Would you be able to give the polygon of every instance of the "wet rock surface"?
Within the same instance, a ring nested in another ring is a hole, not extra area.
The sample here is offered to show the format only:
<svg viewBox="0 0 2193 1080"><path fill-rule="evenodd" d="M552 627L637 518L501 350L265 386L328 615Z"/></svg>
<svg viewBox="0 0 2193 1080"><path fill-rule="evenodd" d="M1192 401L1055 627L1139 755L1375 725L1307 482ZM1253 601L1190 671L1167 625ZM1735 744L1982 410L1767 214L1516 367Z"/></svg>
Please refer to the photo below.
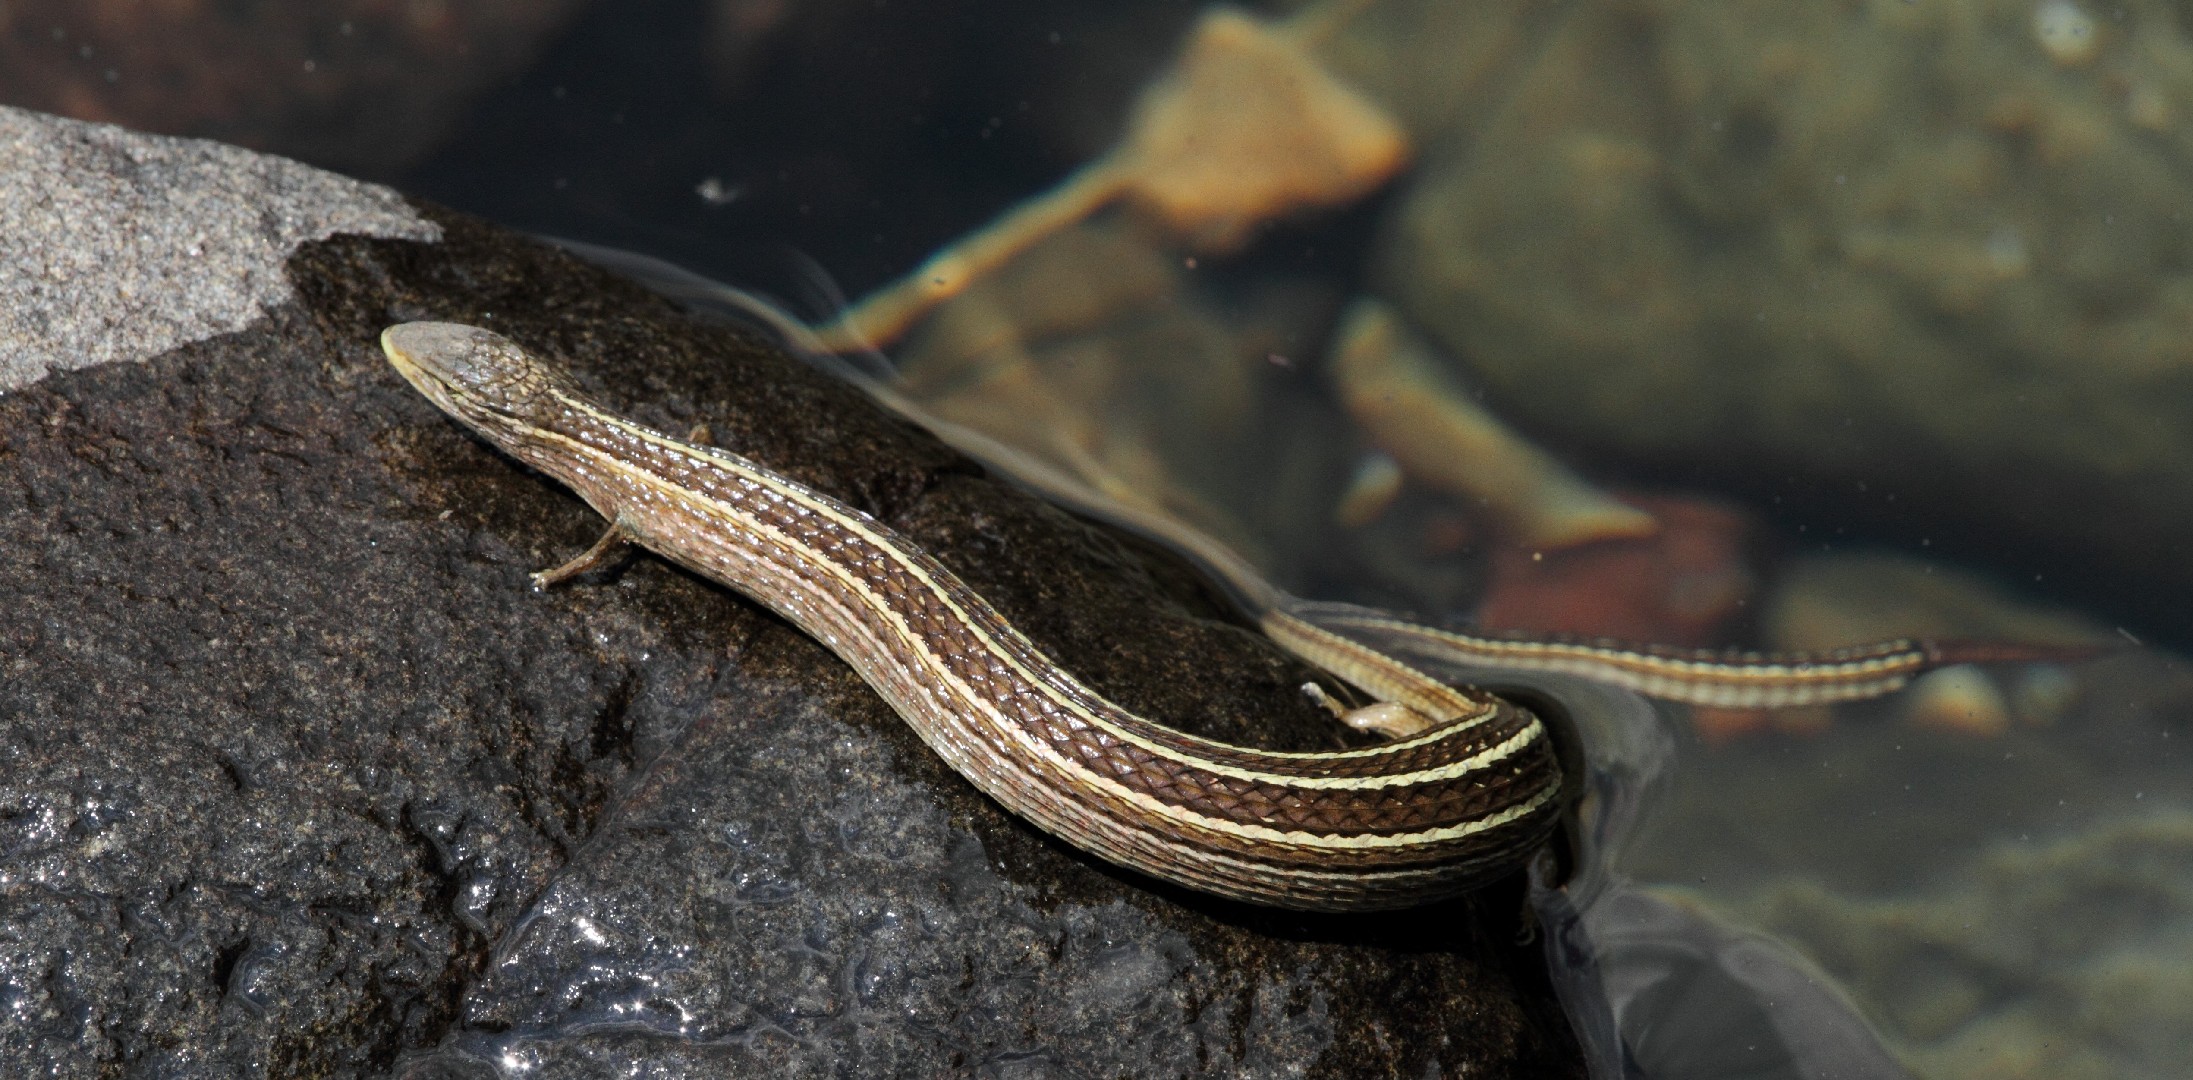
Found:
<svg viewBox="0 0 2193 1080"><path fill-rule="evenodd" d="M949 772L847 667L764 610L653 559L543 595L524 576L585 546L601 524L576 498L472 440L401 383L374 346L385 324L428 317L483 323L566 361L582 384L643 421L674 430L706 421L717 440L870 511L935 552L1072 669L1121 701L1207 734L1299 749L1333 745L1330 724L1296 694L1304 670L1237 625L1177 564L1030 500L799 363L525 239L426 207L442 243L343 237L303 245L285 267L297 295L249 326L147 359L57 373L0 399L0 772L0 1073L58 1075L474 1076L523 1067L536 1074L1297 1076L1575 1075L1575 1052L1517 928L1513 886L1402 917L1308 918L1221 904L1106 869L1020 824Z"/></svg>

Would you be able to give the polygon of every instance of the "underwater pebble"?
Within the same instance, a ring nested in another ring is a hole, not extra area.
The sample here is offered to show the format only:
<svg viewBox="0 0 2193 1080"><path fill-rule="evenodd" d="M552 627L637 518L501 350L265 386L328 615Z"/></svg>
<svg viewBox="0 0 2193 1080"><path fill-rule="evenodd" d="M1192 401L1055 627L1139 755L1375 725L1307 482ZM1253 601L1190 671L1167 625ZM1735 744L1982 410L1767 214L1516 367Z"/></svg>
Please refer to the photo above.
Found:
<svg viewBox="0 0 2193 1080"><path fill-rule="evenodd" d="M1488 583L1474 616L1479 626L1525 632L1557 632L1681 646L1702 646L1724 640L1730 626L1746 612L1760 584L1749 553L1759 524L1742 510L1700 498L1624 493L1624 505L1635 505L1661 526L1650 537L1606 540L1555 551L1504 541L1492 549Z"/></svg>
<svg viewBox="0 0 2193 1080"><path fill-rule="evenodd" d="M1972 665L1956 665L1932 672L1914 681L1905 699L1905 717L1913 725L1980 736L1996 736L2008 729L2011 717L2009 704L1994 678Z"/></svg>

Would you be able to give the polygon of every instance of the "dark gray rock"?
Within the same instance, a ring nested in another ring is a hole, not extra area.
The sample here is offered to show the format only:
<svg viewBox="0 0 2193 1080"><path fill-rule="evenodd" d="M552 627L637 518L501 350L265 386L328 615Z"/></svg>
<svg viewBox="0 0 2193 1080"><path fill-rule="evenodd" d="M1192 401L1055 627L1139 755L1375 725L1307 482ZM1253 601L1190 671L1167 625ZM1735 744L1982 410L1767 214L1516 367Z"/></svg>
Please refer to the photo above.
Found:
<svg viewBox="0 0 2193 1080"><path fill-rule="evenodd" d="M849 670L813 642L737 596L644 557L610 576L535 595L524 575L590 543L600 524L579 500L474 441L408 389L379 356L374 336L390 322L430 317L485 324L566 360L584 386L666 429L707 420L717 439L870 511L935 551L1047 648L1104 692L1208 734L1293 747L1331 745L1331 725L1296 694L1305 671L1243 629L1175 562L1028 498L794 360L520 237L424 207L442 242L342 237L303 245L286 265L294 293L241 330L181 344L149 360L65 370L0 399L0 845L0 1074L64 1076L655 1075L856 1076L1575 1076L1576 1054L1517 923L1514 887L1399 917L1313 918L1226 905L1112 870L1033 832L951 774ZM102 211L158 215L169 201L141 200Z"/></svg>

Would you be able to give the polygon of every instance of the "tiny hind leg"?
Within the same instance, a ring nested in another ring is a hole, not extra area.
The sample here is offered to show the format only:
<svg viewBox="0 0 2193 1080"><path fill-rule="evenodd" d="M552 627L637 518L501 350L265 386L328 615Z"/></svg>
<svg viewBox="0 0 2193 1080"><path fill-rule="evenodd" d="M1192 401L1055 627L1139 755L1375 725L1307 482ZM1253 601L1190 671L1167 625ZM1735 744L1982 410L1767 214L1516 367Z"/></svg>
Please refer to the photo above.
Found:
<svg viewBox="0 0 2193 1080"><path fill-rule="evenodd" d="M620 518L610 522L601 536L590 548L561 565L531 574L531 580L536 591L542 591L582 574L617 563L626 555L634 538L627 524Z"/></svg>

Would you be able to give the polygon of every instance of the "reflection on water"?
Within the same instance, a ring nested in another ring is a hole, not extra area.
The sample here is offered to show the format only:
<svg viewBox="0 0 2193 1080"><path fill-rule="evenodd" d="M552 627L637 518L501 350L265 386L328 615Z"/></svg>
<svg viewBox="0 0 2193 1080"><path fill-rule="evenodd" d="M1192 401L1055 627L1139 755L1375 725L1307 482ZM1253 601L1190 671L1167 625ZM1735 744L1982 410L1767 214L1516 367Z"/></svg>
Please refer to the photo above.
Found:
<svg viewBox="0 0 2193 1080"><path fill-rule="evenodd" d="M784 298L818 325L844 310L788 250L805 251L888 318L839 326L890 340L903 394L1141 509L1165 512L1225 540L1294 592L1410 609L1429 619L1745 647L1813 649L1898 635L2053 642L2187 639L2193 499L2193 159L2193 30L2162 0L1873 0L1852 4L1327 0L1211 17L1170 4L789 5L741 0L624 6L352 5L318 37L269 17L241 92L134 93L193 46L53 2L0 5L17 82L5 99L167 130L220 135L383 176L497 220L651 252ZM1599 803L1649 811L1573 894L1563 978L1582 995L1596 986L1631 1053L1652 1076L1754 1076L1903 1069L1925 1078L2175 1076L2193 1020L2193 790L2184 761L2193 683L2158 649L2085 664L1948 671L1887 702L1800 710L1599 711L1651 729L1665 759L1602 753L1613 786ZM367 114L401 56L470 57L403 84L414 123L355 125L339 147L301 118Z"/></svg>

